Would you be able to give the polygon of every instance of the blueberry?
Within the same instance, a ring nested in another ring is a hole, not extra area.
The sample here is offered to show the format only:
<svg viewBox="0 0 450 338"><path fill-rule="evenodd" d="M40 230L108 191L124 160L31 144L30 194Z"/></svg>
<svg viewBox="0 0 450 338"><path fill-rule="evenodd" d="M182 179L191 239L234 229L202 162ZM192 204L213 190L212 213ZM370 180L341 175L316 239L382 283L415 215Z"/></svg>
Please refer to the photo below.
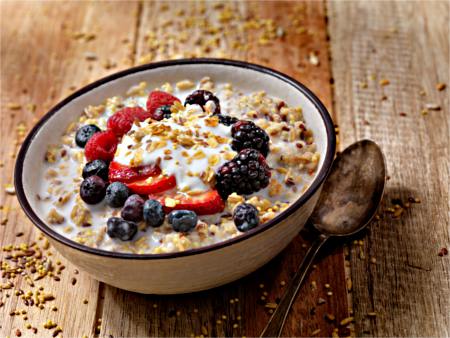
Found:
<svg viewBox="0 0 450 338"><path fill-rule="evenodd" d="M87 125L85 125L77 130L75 137L75 141L78 146L84 148L89 139L96 133L101 131L100 128L95 125L91 124Z"/></svg>
<svg viewBox="0 0 450 338"><path fill-rule="evenodd" d="M148 199L150 200L145 201L143 208L143 217L147 225L154 227L158 227L162 225L164 221L165 215L163 208L160 202L156 200Z"/></svg>
<svg viewBox="0 0 450 338"><path fill-rule="evenodd" d="M123 206L129 195L129 191L128 187L124 184L120 182L113 182L107 187L106 192L105 200L107 204L108 205L114 208L121 207Z"/></svg>
<svg viewBox="0 0 450 338"><path fill-rule="evenodd" d="M129 196L127 200L126 199L125 204L121 212L121 216L126 220L137 222L141 221L143 218L143 210L144 200L139 195L135 194L134 194L130 196Z"/></svg>
<svg viewBox="0 0 450 338"><path fill-rule="evenodd" d="M233 213L233 219L236 226L239 231L245 232L259 225L259 221L258 210L251 204L246 203L242 203L236 207Z"/></svg>
<svg viewBox="0 0 450 338"><path fill-rule="evenodd" d="M83 180L80 186L80 196L82 200L88 204L96 204L103 200L105 196L106 188L106 184L104 180L98 176L94 175Z"/></svg>
<svg viewBox="0 0 450 338"><path fill-rule="evenodd" d="M84 179L85 178L95 175L100 177L104 180L106 181L108 180L108 176L109 168L108 164L102 160L98 159L87 163L83 169L82 175Z"/></svg>
<svg viewBox="0 0 450 338"><path fill-rule="evenodd" d="M117 238L123 241L129 241L134 237L137 232L138 228L137 224L131 221L127 221L121 218L115 217L110 217L107 222L107 234L112 238Z"/></svg>
<svg viewBox="0 0 450 338"><path fill-rule="evenodd" d="M167 119L171 117L171 114L170 105L164 105L157 108L154 113L154 117L153 118L157 120Z"/></svg>
<svg viewBox="0 0 450 338"><path fill-rule="evenodd" d="M168 220L172 227L176 232L187 232L194 228L197 224L198 218L195 212L188 210L176 210L171 212L168 216Z"/></svg>

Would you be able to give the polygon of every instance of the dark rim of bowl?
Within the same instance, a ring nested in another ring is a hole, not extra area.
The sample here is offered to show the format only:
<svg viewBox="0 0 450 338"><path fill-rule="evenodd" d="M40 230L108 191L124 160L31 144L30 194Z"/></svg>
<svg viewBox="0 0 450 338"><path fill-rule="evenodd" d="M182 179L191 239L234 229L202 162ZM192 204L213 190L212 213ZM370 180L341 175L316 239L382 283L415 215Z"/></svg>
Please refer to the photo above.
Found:
<svg viewBox="0 0 450 338"><path fill-rule="evenodd" d="M276 224L284 220L303 205L319 188L329 173L334 158L336 143L334 124L326 108L321 102L307 87L296 80L282 73L266 67L241 61L222 59L200 58L196 59L184 59L156 62L127 69L102 78L78 90L59 103L43 116L28 134L22 145L17 158L14 173L14 180L16 192L19 202L26 214L38 228L53 239L72 248L91 254L113 258L130 259L165 259L181 257L204 253L226 247L240 242L269 229ZM64 106L81 95L101 85L124 76L142 71L156 68L181 65L203 64L201 63L231 66L248 69L267 74L283 81L297 89L310 100L319 112L326 128L327 140L327 149L322 167L307 190L290 206L284 211L266 223L239 236L211 245L179 252L155 254L141 254L114 252L94 248L83 245L69 239L59 234L44 223L32 209L24 193L22 176L24 160L29 147L40 128L58 111Z"/></svg>

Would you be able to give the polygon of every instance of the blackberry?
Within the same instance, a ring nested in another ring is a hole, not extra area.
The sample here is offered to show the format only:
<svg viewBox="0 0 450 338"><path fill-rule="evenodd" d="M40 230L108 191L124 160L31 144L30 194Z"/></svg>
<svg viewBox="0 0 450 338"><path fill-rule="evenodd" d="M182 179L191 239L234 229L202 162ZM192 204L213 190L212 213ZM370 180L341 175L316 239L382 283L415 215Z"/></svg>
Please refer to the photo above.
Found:
<svg viewBox="0 0 450 338"><path fill-rule="evenodd" d="M230 126L234 124L239 121L236 117L231 117L233 116L218 114L220 115L217 115L219 119L219 123L220 123L226 126Z"/></svg>
<svg viewBox="0 0 450 338"><path fill-rule="evenodd" d="M158 107L153 114L153 117L154 119L159 121L163 119L167 119L171 117L171 111L170 109L171 105L165 105Z"/></svg>
<svg viewBox="0 0 450 338"><path fill-rule="evenodd" d="M261 153L254 149L245 149L240 151L238 155L230 161L223 164L216 173L216 188L223 199L226 200L229 195L234 192L240 195L249 195L258 191L268 186L271 175L270 169Z"/></svg>
<svg viewBox="0 0 450 338"><path fill-rule="evenodd" d="M85 125L77 130L77 131L75 135L75 141L78 146L84 148L89 139L96 133L101 131L99 127L95 125L91 124L87 125Z"/></svg>
<svg viewBox="0 0 450 338"><path fill-rule="evenodd" d="M243 203L238 205L235 209L233 213L233 219L236 226L239 231L245 232L259 225L259 221L258 210L251 204L247 203Z"/></svg>
<svg viewBox="0 0 450 338"><path fill-rule="evenodd" d="M242 121L244 120L236 122L231 129L231 134L233 138L231 146L233 150L238 151L249 148L258 150L265 158L269 152L269 143L270 139L267 133L262 129L250 121Z"/></svg>
<svg viewBox="0 0 450 338"><path fill-rule="evenodd" d="M218 98L211 92L206 90L196 90L188 96L185 100L185 101L184 105L191 104L197 104L201 106L204 111L204 106L208 101L212 101L215 105L215 108L213 114L216 115L220 114L220 102Z"/></svg>

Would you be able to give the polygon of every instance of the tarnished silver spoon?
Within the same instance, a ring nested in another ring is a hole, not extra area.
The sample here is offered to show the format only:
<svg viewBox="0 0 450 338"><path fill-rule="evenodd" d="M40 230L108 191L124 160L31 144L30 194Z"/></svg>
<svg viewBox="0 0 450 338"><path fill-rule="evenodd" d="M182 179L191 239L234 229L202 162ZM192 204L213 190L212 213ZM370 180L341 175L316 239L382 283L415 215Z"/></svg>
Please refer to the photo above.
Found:
<svg viewBox="0 0 450 338"><path fill-rule="evenodd" d="M351 145L338 155L333 164L332 170L325 182L318 202L310 218L310 222L320 233L313 243L304 258L276 309L260 337L279 337L285 323L287 316L309 268L320 248L331 237L338 236L342 237L351 235L365 228L375 214L382 198L386 179L386 169L384 157L380 149L372 140L362 140Z"/></svg>

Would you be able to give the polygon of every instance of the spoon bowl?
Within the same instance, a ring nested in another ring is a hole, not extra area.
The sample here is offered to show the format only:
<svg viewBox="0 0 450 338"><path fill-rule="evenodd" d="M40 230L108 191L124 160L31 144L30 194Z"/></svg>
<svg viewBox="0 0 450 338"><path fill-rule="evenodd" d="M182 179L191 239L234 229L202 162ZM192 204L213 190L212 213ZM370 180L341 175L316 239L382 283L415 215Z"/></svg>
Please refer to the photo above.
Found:
<svg viewBox="0 0 450 338"><path fill-rule="evenodd" d="M379 147L372 141L366 139L348 146L336 159L331 172L327 179L317 204L310 219L315 228L325 235L336 236L346 236L354 234L366 226L374 216L383 196L386 176L386 169L384 156Z"/></svg>

